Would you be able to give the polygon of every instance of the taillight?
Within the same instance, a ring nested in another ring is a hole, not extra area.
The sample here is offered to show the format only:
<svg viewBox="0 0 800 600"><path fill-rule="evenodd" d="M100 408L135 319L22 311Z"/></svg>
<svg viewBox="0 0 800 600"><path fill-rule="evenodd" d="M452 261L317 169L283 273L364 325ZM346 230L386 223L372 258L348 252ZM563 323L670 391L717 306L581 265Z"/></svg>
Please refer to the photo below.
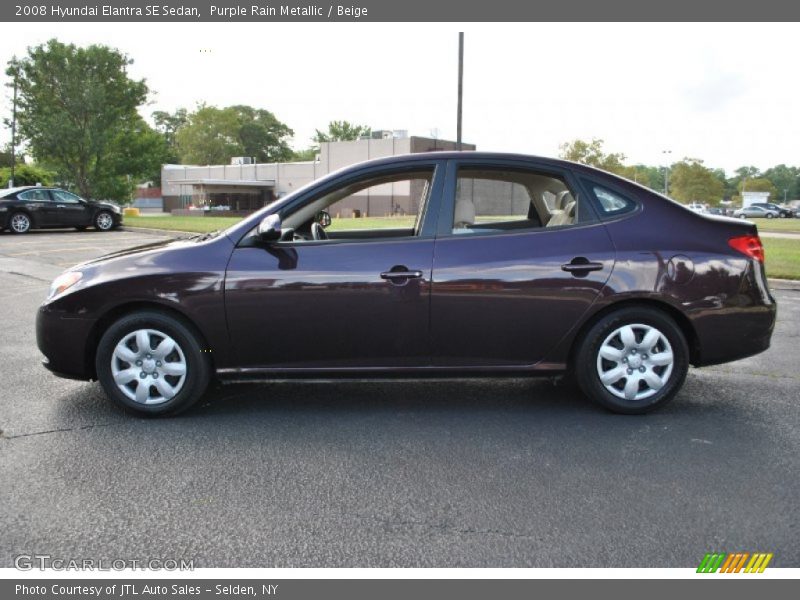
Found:
<svg viewBox="0 0 800 600"><path fill-rule="evenodd" d="M746 235L729 239L728 242L731 247L745 255L758 261L763 263L765 257L763 245L758 235Z"/></svg>

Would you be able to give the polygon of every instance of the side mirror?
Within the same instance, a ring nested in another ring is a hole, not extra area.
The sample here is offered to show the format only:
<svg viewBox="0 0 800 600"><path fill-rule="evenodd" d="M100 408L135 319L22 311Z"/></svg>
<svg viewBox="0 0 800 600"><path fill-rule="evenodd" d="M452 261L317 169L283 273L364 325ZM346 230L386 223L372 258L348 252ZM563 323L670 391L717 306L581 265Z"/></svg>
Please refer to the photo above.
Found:
<svg viewBox="0 0 800 600"><path fill-rule="evenodd" d="M263 219L259 224L257 230L258 238L262 241L275 241L281 239L281 227L282 225L280 216L276 214L270 214Z"/></svg>
<svg viewBox="0 0 800 600"><path fill-rule="evenodd" d="M316 222L320 224L324 228L329 227L332 221L330 214L327 211L323 210L318 212L315 218Z"/></svg>

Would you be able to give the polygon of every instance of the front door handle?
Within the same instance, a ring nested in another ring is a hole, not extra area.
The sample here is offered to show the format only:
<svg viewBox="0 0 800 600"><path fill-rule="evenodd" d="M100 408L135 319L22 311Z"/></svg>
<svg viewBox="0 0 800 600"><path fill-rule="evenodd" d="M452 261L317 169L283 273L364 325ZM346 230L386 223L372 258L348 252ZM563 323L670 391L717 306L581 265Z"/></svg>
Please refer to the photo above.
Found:
<svg viewBox="0 0 800 600"><path fill-rule="evenodd" d="M560 267L564 271L578 275L585 274L591 271L603 270L603 263L592 262L584 257L575 257L570 263L564 264Z"/></svg>
<svg viewBox="0 0 800 600"><path fill-rule="evenodd" d="M421 278L424 272L417 270L398 269L380 273L380 277L385 280L395 283L404 284L410 279Z"/></svg>

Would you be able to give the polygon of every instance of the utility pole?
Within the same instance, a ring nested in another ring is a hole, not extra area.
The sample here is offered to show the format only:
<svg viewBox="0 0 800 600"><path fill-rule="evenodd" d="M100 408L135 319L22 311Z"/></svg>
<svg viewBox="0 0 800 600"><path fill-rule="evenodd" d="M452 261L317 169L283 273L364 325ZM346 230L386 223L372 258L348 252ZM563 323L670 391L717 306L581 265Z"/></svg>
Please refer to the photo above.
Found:
<svg viewBox="0 0 800 600"><path fill-rule="evenodd" d="M464 39L464 32L459 32L458 65L458 93L457 116L457 150L462 151L462 113L463 91L463 61Z"/></svg>
<svg viewBox="0 0 800 600"><path fill-rule="evenodd" d="M662 152L665 156L664 179L664 196L668 195L668 183L669 159L668 155L673 152L670 150L662 150Z"/></svg>
<svg viewBox="0 0 800 600"><path fill-rule="evenodd" d="M9 182L9 188L14 187L16 158L16 126L17 104L18 73L15 65L14 71L13 100L11 133L11 170Z"/></svg>

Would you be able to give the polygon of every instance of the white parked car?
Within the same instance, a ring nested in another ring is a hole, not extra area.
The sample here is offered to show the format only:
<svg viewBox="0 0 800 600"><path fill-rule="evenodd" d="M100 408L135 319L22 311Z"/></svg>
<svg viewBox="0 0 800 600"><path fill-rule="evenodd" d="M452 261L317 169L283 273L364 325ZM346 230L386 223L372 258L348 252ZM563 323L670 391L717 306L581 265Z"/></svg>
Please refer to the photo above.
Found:
<svg viewBox="0 0 800 600"><path fill-rule="evenodd" d="M693 211L699 213L704 213L708 212L704 204L694 202L687 205L688 208Z"/></svg>

